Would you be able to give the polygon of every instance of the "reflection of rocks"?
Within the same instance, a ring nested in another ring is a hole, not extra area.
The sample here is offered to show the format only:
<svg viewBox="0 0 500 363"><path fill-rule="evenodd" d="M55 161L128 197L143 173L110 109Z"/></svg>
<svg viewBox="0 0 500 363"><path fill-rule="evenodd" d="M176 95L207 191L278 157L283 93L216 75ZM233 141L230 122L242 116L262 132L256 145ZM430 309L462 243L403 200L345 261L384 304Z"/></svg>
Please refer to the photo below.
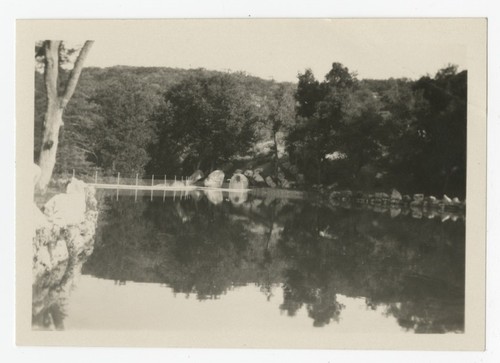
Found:
<svg viewBox="0 0 500 363"><path fill-rule="evenodd" d="M216 170L212 172L211 172L206 179L205 178L204 184L206 187L219 188L223 185L224 177L225 173L220 170Z"/></svg>
<svg viewBox="0 0 500 363"><path fill-rule="evenodd" d="M248 192L244 191L230 191L229 193L228 191L230 202L234 205L238 205L242 204L246 202L248 198Z"/></svg>
<svg viewBox="0 0 500 363"><path fill-rule="evenodd" d="M188 222L191 218L184 210L182 207L180 202L178 200L175 204L175 209L177 213L177 215L181 220L184 223Z"/></svg>
<svg viewBox="0 0 500 363"><path fill-rule="evenodd" d="M46 214L50 220L38 225L33 241L33 303L32 320L34 327L63 329L64 307L64 302L68 295L75 269L80 268L83 260L92 253L97 219L97 202L95 198L95 190L86 186L83 182L73 179L68 186L67 193L57 195L46 204ZM75 203L74 214L69 211L71 203ZM83 199L83 214L81 203Z"/></svg>
<svg viewBox="0 0 500 363"><path fill-rule="evenodd" d="M218 190L204 190L205 195L206 195L208 200L213 204L217 205L222 203L223 201L223 196L222 191Z"/></svg>
<svg viewBox="0 0 500 363"><path fill-rule="evenodd" d="M444 195L442 201L433 196L424 197L424 194L414 194L413 198L407 195L403 195L393 188L391 195L379 192L371 194L365 193L359 191L354 193L350 191L335 191L327 192L331 206L340 207L347 209L369 209L381 213L385 213L390 212L391 217L395 217L400 214L405 215L411 214L414 217L419 219L425 217L431 219L439 215L443 220L450 219L454 221L465 218L465 201L462 202L457 198L452 199ZM449 214L449 218L445 217Z"/></svg>

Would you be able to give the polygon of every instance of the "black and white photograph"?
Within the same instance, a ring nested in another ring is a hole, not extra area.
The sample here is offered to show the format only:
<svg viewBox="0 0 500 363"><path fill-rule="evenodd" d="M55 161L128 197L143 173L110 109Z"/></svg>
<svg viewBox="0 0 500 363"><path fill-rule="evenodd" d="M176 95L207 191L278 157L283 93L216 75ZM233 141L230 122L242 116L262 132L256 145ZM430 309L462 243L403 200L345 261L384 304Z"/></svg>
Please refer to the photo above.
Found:
<svg viewBox="0 0 500 363"><path fill-rule="evenodd" d="M485 115L486 19L230 19L18 21L18 77L29 82L18 94L18 128L25 137L18 149L18 179L23 180L24 222L18 235L19 293L28 298L18 301L18 326L26 334L20 344L75 345L110 345L239 348L333 348L388 349L400 341L402 349L481 349L484 345L484 250L485 146Z"/></svg>

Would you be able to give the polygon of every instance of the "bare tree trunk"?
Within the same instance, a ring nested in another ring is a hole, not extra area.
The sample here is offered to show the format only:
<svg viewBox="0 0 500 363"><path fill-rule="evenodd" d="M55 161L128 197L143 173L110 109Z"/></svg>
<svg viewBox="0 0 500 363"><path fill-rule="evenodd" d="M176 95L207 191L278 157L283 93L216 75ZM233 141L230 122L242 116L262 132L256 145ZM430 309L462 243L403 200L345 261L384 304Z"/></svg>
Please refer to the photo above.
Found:
<svg viewBox="0 0 500 363"><path fill-rule="evenodd" d="M45 59L44 78L47 95L47 110L45 115L43 137L41 148L39 163L41 170L41 174L37 184L37 188L40 192L44 193L51 178L56 161L57 148L60 128L63 124L62 116L65 108L72 96L74 92L83 67L83 64L94 41L86 41L77 58L64 90L60 95L58 88L59 52L61 45L61 41L44 41Z"/></svg>

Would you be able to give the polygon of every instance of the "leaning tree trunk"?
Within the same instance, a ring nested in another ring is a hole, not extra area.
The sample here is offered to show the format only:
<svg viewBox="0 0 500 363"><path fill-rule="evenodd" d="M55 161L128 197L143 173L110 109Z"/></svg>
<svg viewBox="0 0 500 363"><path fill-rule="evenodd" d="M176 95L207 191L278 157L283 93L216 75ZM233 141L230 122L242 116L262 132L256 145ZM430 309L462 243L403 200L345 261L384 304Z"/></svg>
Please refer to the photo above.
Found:
<svg viewBox="0 0 500 363"><path fill-rule="evenodd" d="M41 174L37 184L37 188L40 192L44 193L51 178L56 161L57 148L59 139L59 134L60 128L63 124L62 116L65 108L72 96L74 92L83 67L83 64L94 41L86 41L79 54L63 91L60 92L58 86L59 56L59 52L61 45L61 41L44 41L44 48L45 61L44 68L44 79L47 96L47 109L45 115L43 137L40 154L39 163Z"/></svg>

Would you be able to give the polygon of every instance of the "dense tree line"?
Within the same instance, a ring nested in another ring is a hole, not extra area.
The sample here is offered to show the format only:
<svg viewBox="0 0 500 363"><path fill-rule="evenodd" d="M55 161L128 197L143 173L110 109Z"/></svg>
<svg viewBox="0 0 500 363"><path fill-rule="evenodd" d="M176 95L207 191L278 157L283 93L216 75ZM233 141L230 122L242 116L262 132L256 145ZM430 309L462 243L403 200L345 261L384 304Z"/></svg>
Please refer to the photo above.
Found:
<svg viewBox="0 0 500 363"><path fill-rule="evenodd" d="M289 180L305 181L303 187L316 184L367 190L386 190L394 187L405 193L447 194L465 198L467 114L467 73L451 66L439 70L434 77L428 75L414 81L408 79L360 80L342 64L334 63L323 80L317 80L310 69L298 75L298 84L267 81L241 73L227 73L203 70L181 70L166 68L115 67L107 68L84 68L77 88L66 108L55 169L56 173L70 173L73 168L80 174L92 174L97 168L106 174L139 175L188 175L198 168L207 173L219 167L229 174L237 168L254 168L261 164L272 165L272 174L284 173ZM42 123L47 102L42 73L35 72L35 160L38 160L42 136ZM60 70L60 78L67 79L68 71Z"/></svg>
<svg viewBox="0 0 500 363"><path fill-rule="evenodd" d="M463 197L465 193L466 155L466 143L467 71L457 72L457 67L451 66L442 69L432 78L426 75L415 82L404 79L390 79L386 81L370 80L359 80L344 66L335 62L323 82L317 81L310 70L300 75L296 94L297 106L297 125L288 136L288 151L291 159L305 175L310 183L327 184L336 183L342 187L351 187L368 189L376 187L396 187L406 192L447 193Z"/></svg>

